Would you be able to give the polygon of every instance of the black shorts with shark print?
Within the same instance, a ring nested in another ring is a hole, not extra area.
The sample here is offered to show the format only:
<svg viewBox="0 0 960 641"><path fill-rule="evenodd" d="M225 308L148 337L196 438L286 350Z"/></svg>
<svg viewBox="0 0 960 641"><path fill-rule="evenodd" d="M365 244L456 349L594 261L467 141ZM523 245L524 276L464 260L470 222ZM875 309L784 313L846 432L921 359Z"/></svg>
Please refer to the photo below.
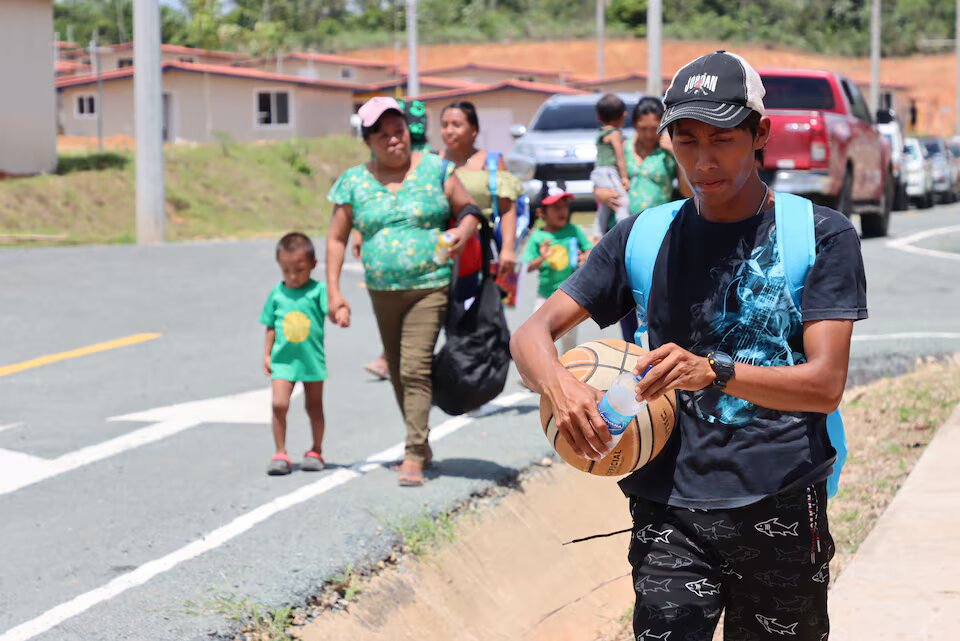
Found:
<svg viewBox="0 0 960 641"><path fill-rule="evenodd" d="M690 509L659 504L633 496L630 502L634 525L629 553L635 591L634 632L637 641L711 641L720 617L724 613L724 641L825 641L829 635L827 608L829 565L835 546L828 530L825 483L787 491L741 508L717 510Z"/></svg>

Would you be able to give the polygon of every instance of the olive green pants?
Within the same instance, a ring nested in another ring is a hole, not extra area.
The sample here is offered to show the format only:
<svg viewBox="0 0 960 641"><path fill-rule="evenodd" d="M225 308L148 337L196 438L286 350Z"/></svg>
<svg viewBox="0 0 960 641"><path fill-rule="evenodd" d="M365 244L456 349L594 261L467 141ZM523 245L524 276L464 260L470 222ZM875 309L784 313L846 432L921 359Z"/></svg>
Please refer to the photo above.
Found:
<svg viewBox="0 0 960 641"><path fill-rule="evenodd" d="M405 458L423 463L428 451L429 414L432 403L432 384L431 375L433 355L438 336L446 317L449 292L447 287L436 289L389 291L369 290L397 403L401 410L406 428Z"/></svg>

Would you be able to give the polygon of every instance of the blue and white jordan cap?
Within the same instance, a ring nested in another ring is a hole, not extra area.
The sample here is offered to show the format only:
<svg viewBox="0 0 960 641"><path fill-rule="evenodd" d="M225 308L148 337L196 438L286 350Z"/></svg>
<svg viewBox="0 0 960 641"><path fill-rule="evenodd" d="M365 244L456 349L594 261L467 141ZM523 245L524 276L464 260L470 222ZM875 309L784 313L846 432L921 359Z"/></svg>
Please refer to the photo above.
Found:
<svg viewBox="0 0 960 641"><path fill-rule="evenodd" d="M665 111L659 127L661 132L671 123L684 118L690 118L721 128L732 128L738 126L754 111L763 116L764 112L763 99L765 92L760 76L754 68L739 55L721 50L701 57L682 67L674 77L664 96Z"/></svg>

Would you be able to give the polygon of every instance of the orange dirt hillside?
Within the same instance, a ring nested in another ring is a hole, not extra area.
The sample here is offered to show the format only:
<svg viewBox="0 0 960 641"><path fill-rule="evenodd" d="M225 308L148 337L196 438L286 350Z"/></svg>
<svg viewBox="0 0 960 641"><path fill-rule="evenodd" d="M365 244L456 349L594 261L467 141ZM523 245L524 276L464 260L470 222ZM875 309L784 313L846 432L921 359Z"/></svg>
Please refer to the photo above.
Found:
<svg viewBox="0 0 960 641"><path fill-rule="evenodd" d="M596 50L594 41L574 40L549 42L446 45L434 45L421 47L421 68L451 65L457 62L487 62L566 71L577 76L595 76ZM881 82L909 87L907 93L918 101L918 131L943 135L953 134L955 83L955 65L953 54L932 54L898 58L884 58L881 65ZM663 75L669 77L683 64L707 52L719 49L728 49L742 55L758 67L801 67L831 69L845 73L858 82L868 82L870 75L869 59L819 55L801 51L759 44L736 44L716 42L665 41L663 49ZM646 72L647 45L645 40L609 40L606 45L606 75L611 76L633 71ZM392 61L406 65L406 49L381 48L352 51L349 55L369 59Z"/></svg>

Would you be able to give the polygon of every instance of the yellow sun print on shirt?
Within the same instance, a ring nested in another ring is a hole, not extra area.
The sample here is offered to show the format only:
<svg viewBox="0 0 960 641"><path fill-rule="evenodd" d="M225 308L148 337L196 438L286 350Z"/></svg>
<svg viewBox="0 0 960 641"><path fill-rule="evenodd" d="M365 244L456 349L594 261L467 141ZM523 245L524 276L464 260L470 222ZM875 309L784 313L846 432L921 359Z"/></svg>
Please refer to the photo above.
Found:
<svg viewBox="0 0 960 641"><path fill-rule="evenodd" d="M546 260L547 265L553 270L560 271L569 267L571 263L569 250L558 244L554 244L550 246Z"/></svg>
<svg viewBox="0 0 960 641"><path fill-rule="evenodd" d="M283 320L283 333L287 340L293 343L300 343L304 341L308 338L310 331L310 319L303 313L298 311L294 311L287 314Z"/></svg>

